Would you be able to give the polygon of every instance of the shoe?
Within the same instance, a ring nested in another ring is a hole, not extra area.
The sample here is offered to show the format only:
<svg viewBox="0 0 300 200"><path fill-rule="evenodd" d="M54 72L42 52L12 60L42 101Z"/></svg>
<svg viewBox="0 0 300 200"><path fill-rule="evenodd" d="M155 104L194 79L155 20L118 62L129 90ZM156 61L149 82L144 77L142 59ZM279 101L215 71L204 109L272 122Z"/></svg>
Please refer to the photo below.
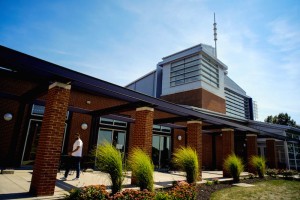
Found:
<svg viewBox="0 0 300 200"><path fill-rule="evenodd" d="M74 181L79 180L79 178L73 178L75 179L71 179Z"/></svg>
<svg viewBox="0 0 300 200"><path fill-rule="evenodd" d="M66 177L61 177L60 180L67 180Z"/></svg>

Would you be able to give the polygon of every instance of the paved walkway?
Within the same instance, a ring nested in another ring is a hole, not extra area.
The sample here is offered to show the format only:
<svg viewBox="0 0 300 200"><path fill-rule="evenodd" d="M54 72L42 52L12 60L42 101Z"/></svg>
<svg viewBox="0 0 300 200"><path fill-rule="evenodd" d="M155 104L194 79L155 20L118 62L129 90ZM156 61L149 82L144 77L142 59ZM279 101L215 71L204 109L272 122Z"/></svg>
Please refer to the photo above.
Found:
<svg viewBox="0 0 300 200"><path fill-rule="evenodd" d="M13 174L0 174L0 199L27 199L25 200L34 199L60 199L66 195L68 191L75 187L81 187L91 185L97 185L101 184L106 185L109 189L110 184L110 180L107 174L98 171L92 172L85 172L80 176L80 180L74 181L71 179L75 178L75 172L73 175L69 175L67 180L63 181L59 180L63 175L63 173L58 173L56 183L55 192L53 196L41 197L34 197L28 193L30 187L32 172L32 170L15 170ZM185 180L185 177L183 173L176 172L166 173L158 172L154 172L154 176L155 188L159 188L171 186L173 181ZM222 176L222 171L203 171L202 176L204 180L218 178L221 180ZM130 182L131 173L127 171L123 184L123 188L134 188L139 189L136 187L131 185ZM246 176L246 173L242 174Z"/></svg>

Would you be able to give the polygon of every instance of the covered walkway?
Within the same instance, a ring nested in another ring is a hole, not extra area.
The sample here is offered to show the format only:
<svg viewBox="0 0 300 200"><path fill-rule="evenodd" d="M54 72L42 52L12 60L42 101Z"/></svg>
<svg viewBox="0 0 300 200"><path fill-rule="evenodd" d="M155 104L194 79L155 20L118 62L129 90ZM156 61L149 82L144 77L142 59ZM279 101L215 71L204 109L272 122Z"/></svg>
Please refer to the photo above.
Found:
<svg viewBox="0 0 300 200"><path fill-rule="evenodd" d="M81 174L80 180L76 181L71 180L75 177L75 173L69 176L67 181L62 181L58 179L64 175L62 173L58 173L56 183L54 196L34 197L28 192L30 187L32 174L32 170L15 170L14 174L0 174L0 199L59 199L63 197L70 190L75 187L79 188L90 185L97 185L101 184L106 185L109 189L110 183L107 174L98 171L92 172L85 172ZM158 172L154 173L155 188L168 187L172 185L173 181L178 181L185 180L184 174L178 172L166 173ZM202 174L203 182L210 179L217 178L221 181L224 180L229 180L223 178L222 171L203 171ZM131 174L129 171L125 176L123 184L124 189L129 188L138 189L138 188L130 184L131 180ZM243 177L247 175L247 173L243 173Z"/></svg>

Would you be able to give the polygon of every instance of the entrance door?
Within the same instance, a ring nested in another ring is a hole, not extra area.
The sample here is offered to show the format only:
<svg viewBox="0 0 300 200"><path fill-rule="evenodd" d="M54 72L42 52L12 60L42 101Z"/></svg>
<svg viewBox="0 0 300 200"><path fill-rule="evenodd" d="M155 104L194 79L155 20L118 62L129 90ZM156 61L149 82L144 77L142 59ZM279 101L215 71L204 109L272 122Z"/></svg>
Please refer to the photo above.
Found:
<svg viewBox="0 0 300 200"><path fill-rule="evenodd" d="M100 128L98 132L98 137L97 144L103 144L105 141L110 143L112 144L123 153L125 153L126 135L126 131L109 129L104 129Z"/></svg>
<svg viewBox="0 0 300 200"><path fill-rule="evenodd" d="M156 169L168 169L170 164L171 154L171 137L169 136L157 135L153 135L152 140L152 160L154 165Z"/></svg>

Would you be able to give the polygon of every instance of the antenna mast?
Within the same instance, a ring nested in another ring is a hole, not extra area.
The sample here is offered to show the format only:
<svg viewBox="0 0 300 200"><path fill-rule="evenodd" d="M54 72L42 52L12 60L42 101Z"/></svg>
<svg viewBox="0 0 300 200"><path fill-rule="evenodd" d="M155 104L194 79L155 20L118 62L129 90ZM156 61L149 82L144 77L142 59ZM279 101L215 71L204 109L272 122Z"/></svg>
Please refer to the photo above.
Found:
<svg viewBox="0 0 300 200"><path fill-rule="evenodd" d="M214 32L214 36L215 46L215 56L217 59L217 27L216 26L217 24L215 20L215 12L214 15L214 21L213 25L214 29L213 27Z"/></svg>

